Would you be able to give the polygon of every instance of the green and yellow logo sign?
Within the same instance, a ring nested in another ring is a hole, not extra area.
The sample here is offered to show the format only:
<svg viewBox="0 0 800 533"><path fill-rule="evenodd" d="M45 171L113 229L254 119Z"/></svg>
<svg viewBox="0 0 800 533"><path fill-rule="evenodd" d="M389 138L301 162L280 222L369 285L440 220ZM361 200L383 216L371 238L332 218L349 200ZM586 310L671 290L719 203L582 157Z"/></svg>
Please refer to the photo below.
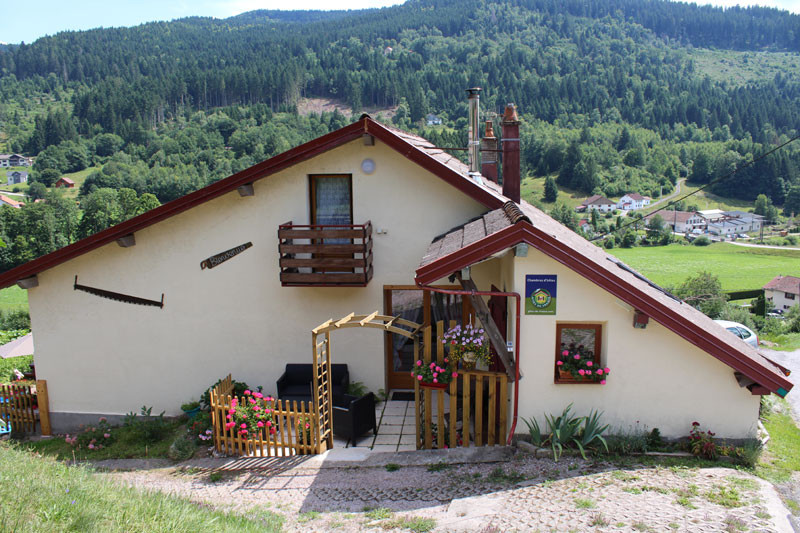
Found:
<svg viewBox="0 0 800 533"><path fill-rule="evenodd" d="M556 309L557 275L526 275L525 306L525 314L530 315L556 315Z"/></svg>

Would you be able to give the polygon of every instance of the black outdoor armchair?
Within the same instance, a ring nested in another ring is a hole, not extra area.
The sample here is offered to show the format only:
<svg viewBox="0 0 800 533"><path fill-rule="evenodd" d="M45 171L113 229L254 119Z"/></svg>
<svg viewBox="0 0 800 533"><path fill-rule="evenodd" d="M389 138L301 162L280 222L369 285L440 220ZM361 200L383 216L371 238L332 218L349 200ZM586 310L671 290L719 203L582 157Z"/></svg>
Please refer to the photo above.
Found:
<svg viewBox="0 0 800 533"><path fill-rule="evenodd" d="M371 392L359 398L350 395L346 395L334 400L333 413L333 432L336 436L348 439L354 444L359 437L371 429L377 435L377 429L375 407L375 395Z"/></svg>
<svg viewBox="0 0 800 533"><path fill-rule="evenodd" d="M299 401L310 402L313 397L312 385L313 377L313 371L312 364L286 364L285 372L277 381L278 398L285 401ZM349 372L346 364L332 364L330 384L333 398L335 399L345 395L349 386Z"/></svg>

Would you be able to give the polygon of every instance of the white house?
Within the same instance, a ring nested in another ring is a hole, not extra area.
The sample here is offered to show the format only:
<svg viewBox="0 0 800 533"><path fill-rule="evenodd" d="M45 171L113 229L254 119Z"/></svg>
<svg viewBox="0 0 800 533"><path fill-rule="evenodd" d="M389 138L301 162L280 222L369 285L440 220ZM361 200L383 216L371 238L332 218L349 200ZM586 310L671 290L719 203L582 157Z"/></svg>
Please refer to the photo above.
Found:
<svg viewBox="0 0 800 533"><path fill-rule="evenodd" d="M600 195L593 195L582 202L581 206L586 211L596 210L600 212L605 213L612 211L617 208L616 203Z"/></svg>
<svg viewBox="0 0 800 533"><path fill-rule="evenodd" d="M7 171L7 185L13 185L18 184L27 183L28 179L28 173L19 171Z"/></svg>
<svg viewBox="0 0 800 533"><path fill-rule="evenodd" d="M430 126L437 125L442 125L442 119L438 116L434 114L428 114L426 117L426 125Z"/></svg>
<svg viewBox="0 0 800 533"><path fill-rule="evenodd" d="M765 218L764 216L754 214L741 211L727 211L723 213L726 218L735 220L746 228L744 231L749 232L756 232L760 230Z"/></svg>
<svg viewBox="0 0 800 533"><path fill-rule="evenodd" d="M376 311L421 322L478 320L514 348L492 342L499 354L494 369L511 376L506 405L509 434L525 432L521 419L562 411L570 402L581 415L600 408L605 423L624 430L637 421L670 437L686 436L695 419L724 438L755 436L761 395L776 393L783 396L793 387L780 368L698 311L651 284L627 266L519 198L519 122L511 106L503 120L503 185L492 182L420 137L381 124L367 117L194 192L0 275L0 288L17 283L28 290L32 327L36 334L36 375L48 383L53 431L66 431L103 415L114 421L143 404L171 414L226 373L272 394L287 362L312 362L311 330L328 319ZM332 362L348 364L351 379L373 390L410 388L413 353L392 334L354 328L337 333ZM564 379L556 365L564 345L580 341L598 368L610 368L606 383ZM315 246L313 255L301 255L302 246ZM422 345L440 341L419 334Z"/></svg>
<svg viewBox="0 0 800 533"><path fill-rule="evenodd" d="M30 159L18 154L0 154L0 167L16 167L31 166L31 161Z"/></svg>
<svg viewBox="0 0 800 533"><path fill-rule="evenodd" d="M617 208L624 210L639 210L651 204L651 197L641 195L637 193L630 193L621 197L617 204Z"/></svg>
<svg viewBox="0 0 800 533"><path fill-rule="evenodd" d="M777 276L763 287L765 294L765 298L770 304L773 309L786 310L794 306L800 305L800 278L792 276Z"/></svg>
<svg viewBox="0 0 800 533"><path fill-rule="evenodd" d="M746 221L736 218L725 218L714 222L708 223L707 229L710 234L716 235L724 237L729 236L733 236L750 231L751 224L750 220Z"/></svg>
<svg viewBox="0 0 800 533"><path fill-rule="evenodd" d="M694 212L679 211L675 211L663 211L646 216L645 219L649 224L650 220L656 216L661 217L665 225L670 227L674 233L690 233L695 227L702 226L703 219Z"/></svg>

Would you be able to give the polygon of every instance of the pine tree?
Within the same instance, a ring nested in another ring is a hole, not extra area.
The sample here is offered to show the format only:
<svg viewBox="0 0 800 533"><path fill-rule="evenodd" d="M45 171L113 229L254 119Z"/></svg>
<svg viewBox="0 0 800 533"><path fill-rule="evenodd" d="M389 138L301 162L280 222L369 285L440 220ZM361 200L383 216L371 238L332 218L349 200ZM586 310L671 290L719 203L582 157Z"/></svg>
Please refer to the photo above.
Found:
<svg viewBox="0 0 800 533"><path fill-rule="evenodd" d="M558 192L559 192L554 177L549 176L545 179L544 188L544 201L551 203L557 202Z"/></svg>

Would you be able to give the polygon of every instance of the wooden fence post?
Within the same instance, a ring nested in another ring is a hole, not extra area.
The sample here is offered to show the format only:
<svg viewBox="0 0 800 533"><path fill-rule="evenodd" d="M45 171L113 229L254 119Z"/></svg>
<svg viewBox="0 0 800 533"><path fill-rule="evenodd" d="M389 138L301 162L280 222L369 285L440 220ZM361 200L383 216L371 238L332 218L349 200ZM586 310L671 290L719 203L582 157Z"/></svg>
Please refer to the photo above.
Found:
<svg viewBox="0 0 800 533"><path fill-rule="evenodd" d="M36 380L37 399L41 432L43 436L51 436L52 434L49 413L49 398L46 380Z"/></svg>

